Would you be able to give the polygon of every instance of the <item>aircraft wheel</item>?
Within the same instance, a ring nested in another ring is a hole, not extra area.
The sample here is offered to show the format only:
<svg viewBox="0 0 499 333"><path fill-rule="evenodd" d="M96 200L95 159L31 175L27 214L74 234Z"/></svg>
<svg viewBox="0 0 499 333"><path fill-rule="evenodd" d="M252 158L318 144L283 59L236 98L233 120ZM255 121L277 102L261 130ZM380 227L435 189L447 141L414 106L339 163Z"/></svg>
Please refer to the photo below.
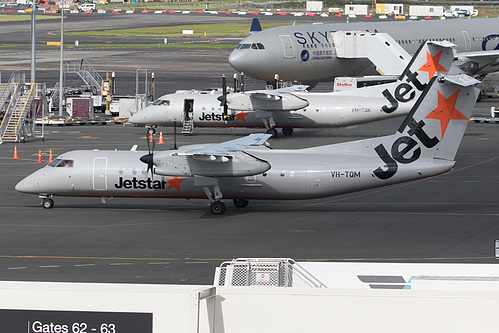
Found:
<svg viewBox="0 0 499 333"><path fill-rule="evenodd" d="M210 212L214 215L223 215L225 211L226 208L224 203L221 201L214 201L210 206Z"/></svg>
<svg viewBox="0 0 499 333"><path fill-rule="evenodd" d="M233 202L234 206L238 208L243 208L249 205L249 200L243 199L234 199Z"/></svg>
<svg viewBox="0 0 499 333"><path fill-rule="evenodd" d="M274 128L270 128L267 130L267 134L271 134L272 139L273 138L276 138L278 135L278 131Z"/></svg>
<svg viewBox="0 0 499 333"><path fill-rule="evenodd" d="M44 198L46 199L43 199L42 203L42 207L46 209L50 209L54 206L54 202L53 200L49 198Z"/></svg>
<svg viewBox="0 0 499 333"><path fill-rule="evenodd" d="M293 133L293 128L283 128L282 131L285 136L291 136Z"/></svg>

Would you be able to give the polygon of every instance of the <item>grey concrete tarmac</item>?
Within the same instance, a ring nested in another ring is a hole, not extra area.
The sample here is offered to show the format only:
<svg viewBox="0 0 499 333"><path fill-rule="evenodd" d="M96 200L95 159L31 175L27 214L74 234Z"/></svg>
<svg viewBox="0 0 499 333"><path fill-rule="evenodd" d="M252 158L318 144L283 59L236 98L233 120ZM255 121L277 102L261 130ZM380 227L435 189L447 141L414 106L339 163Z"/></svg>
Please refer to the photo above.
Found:
<svg viewBox="0 0 499 333"><path fill-rule="evenodd" d="M11 280L75 281L93 282L208 284L212 282L215 267L225 260L240 257L290 257L297 260L418 262L494 263L494 240L499 238L499 205L497 201L499 158L496 148L499 138L499 125L470 123L458 154L456 167L452 172L434 178L319 200L295 201L253 201L246 209L237 209L228 201L225 216L214 217L209 212L206 200L113 199L105 205L95 198L56 198L54 209L42 209L38 197L14 192L14 185L26 175L42 166L36 162L39 149L43 151L43 160L47 161L49 148L56 154L75 149L128 149L134 144L145 146L144 129L115 125L97 126L47 127L45 142L38 139L17 145L19 160L12 160L14 145L0 144L0 212L0 279ZM392 120L335 130L297 130L292 138L271 140L272 146L282 148L305 147L393 133L402 119ZM248 134L250 130L203 129L190 136L179 136L179 144L222 141ZM474 113L485 115L499 100L488 100L479 104ZM156 146L160 149L172 146L172 129L165 129L166 146Z"/></svg>
<svg viewBox="0 0 499 333"><path fill-rule="evenodd" d="M25 176L42 166L35 162L40 148L46 163L50 148L55 155L74 149L130 149L135 143L146 149L144 129L114 125L99 126L46 127L45 140L37 139L17 145L20 160L13 160L14 144L0 144L0 280L64 281L138 283L211 284L216 266L224 261L239 257L288 257L298 260L494 263L494 240L499 238L499 205L497 201L499 158L496 147L499 139L499 125L470 123L458 154L454 171L435 178L325 199L301 201L254 201L246 209L237 209L228 201L225 216L214 217L208 211L208 203L204 200L113 199L105 205L95 198L56 198L54 209L42 209L38 197L17 193L14 189L15 184ZM68 50L68 54L82 52L100 72L117 71L118 86L125 93L133 93L135 69L144 67L157 72L158 95L171 92L179 88L186 89L219 86L219 75L234 73L226 61L231 49L140 49L124 48ZM334 130L296 130L292 138L270 140L273 147L280 148L300 148L394 133L402 119L391 120ZM220 142L254 132L250 130L201 129L191 136L178 136L178 144ZM5 78L6 68L18 69L30 63L25 59L26 47L14 49L0 48L0 69ZM51 59L53 50L46 49L39 52L40 71L37 76L48 82L55 82L58 77L58 59ZM478 103L475 115L488 115L491 106L499 106L498 99ZM165 129L166 147L172 146L172 129ZM12 27L12 36L26 36L21 27ZM56 29L56 22L41 29L47 32ZM138 14L131 24L145 24ZM77 29L90 21L82 19ZM159 16L151 15L150 20L160 20ZM109 15L109 22L115 18Z"/></svg>

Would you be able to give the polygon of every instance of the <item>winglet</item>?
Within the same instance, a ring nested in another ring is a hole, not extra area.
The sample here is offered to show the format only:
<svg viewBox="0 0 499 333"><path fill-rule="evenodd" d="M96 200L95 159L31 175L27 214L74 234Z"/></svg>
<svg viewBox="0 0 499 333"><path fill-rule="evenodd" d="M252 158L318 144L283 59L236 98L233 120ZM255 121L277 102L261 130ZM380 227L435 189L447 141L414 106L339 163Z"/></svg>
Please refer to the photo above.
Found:
<svg viewBox="0 0 499 333"><path fill-rule="evenodd" d="M253 18L249 33L252 34L262 31L262 28L258 18Z"/></svg>

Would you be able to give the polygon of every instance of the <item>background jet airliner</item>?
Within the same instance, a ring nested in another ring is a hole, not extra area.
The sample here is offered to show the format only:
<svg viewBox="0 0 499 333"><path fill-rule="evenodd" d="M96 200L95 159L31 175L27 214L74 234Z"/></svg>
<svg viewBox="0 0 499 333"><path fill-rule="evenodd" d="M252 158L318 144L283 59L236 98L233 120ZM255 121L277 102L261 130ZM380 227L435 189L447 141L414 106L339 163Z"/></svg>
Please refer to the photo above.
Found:
<svg viewBox="0 0 499 333"><path fill-rule="evenodd" d="M387 84L329 93L315 93L283 89L240 92L220 96L221 91L200 91L196 92L186 91L162 96L152 104L132 116L129 120L133 124L155 126L186 126L190 132L195 127L265 127L272 137L278 136L276 128L283 128L284 135L290 135L294 128L330 128L346 126L374 121L407 114L431 78L439 73L448 72L453 60L453 45L447 42L432 42L422 44L411 60L406 59L406 68L399 73L398 81ZM220 104L220 100L227 102L226 111Z"/></svg>
<svg viewBox="0 0 499 333"><path fill-rule="evenodd" d="M103 151L93 150L68 152L61 155L48 165L21 180L16 186L16 191L40 195L44 208L53 208L53 196L71 196L165 198L207 198L211 201L210 210L213 215L224 214L225 208L222 198L232 198L236 207L246 207L249 199L303 199L320 198L433 176L450 170L455 164L454 160L478 94L478 89L468 85L478 83L470 77L434 77L427 86L402 124L394 135L369 139L302 149L274 150L264 146L269 134L256 134L222 143L185 146L179 149L154 152L138 151Z"/></svg>
<svg viewBox="0 0 499 333"><path fill-rule="evenodd" d="M277 73L280 79L286 81L294 80L306 84L329 81L338 76L347 76L375 74L375 68L367 58L356 58L346 54L338 54L338 50L343 50L344 43L334 41L331 33L337 31L362 31L387 33L403 47L409 54L413 54L419 45L426 40L447 40L457 45L459 65L466 74L477 76L499 70L499 17L490 19L462 19L426 21L368 22L341 24L322 24L283 26L264 30L253 34L243 39L229 57L229 62L234 69L255 78L272 82ZM346 44L355 42L355 38L351 38Z"/></svg>

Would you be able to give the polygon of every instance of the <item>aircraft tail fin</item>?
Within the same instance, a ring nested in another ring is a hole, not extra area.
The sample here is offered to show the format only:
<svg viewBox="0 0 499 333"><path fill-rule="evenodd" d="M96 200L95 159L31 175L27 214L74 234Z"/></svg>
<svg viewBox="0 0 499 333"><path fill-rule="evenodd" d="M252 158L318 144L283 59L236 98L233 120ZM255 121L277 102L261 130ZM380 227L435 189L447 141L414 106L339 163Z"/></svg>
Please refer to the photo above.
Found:
<svg viewBox="0 0 499 333"><path fill-rule="evenodd" d="M479 90L472 86L480 82L465 75L457 76L441 76L432 78L395 135L386 137L375 148L376 153L385 163L384 167L379 167L374 171L374 175L381 179L387 179L396 174L399 169L413 167L428 166L417 172L421 173L425 170L431 174L437 174L451 168L454 164L455 157L476 101Z"/></svg>
<svg viewBox="0 0 499 333"><path fill-rule="evenodd" d="M454 58L453 44L448 42L433 42L427 41L421 45L399 77L398 81L386 85L382 93L388 102L382 109L385 113L392 113L401 107L418 99L432 78L440 74L447 73L451 66Z"/></svg>
<svg viewBox="0 0 499 333"><path fill-rule="evenodd" d="M252 34L262 31L262 28L258 18L253 18L249 33Z"/></svg>
<svg viewBox="0 0 499 333"><path fill-rule="evenodd" d="M452 64L454 57L454 53L453 49L456 45L446 41L427 41L420 46L399 78L400 81L405 80L411 83L425 85L436 75L448 72Z"/></svg>

